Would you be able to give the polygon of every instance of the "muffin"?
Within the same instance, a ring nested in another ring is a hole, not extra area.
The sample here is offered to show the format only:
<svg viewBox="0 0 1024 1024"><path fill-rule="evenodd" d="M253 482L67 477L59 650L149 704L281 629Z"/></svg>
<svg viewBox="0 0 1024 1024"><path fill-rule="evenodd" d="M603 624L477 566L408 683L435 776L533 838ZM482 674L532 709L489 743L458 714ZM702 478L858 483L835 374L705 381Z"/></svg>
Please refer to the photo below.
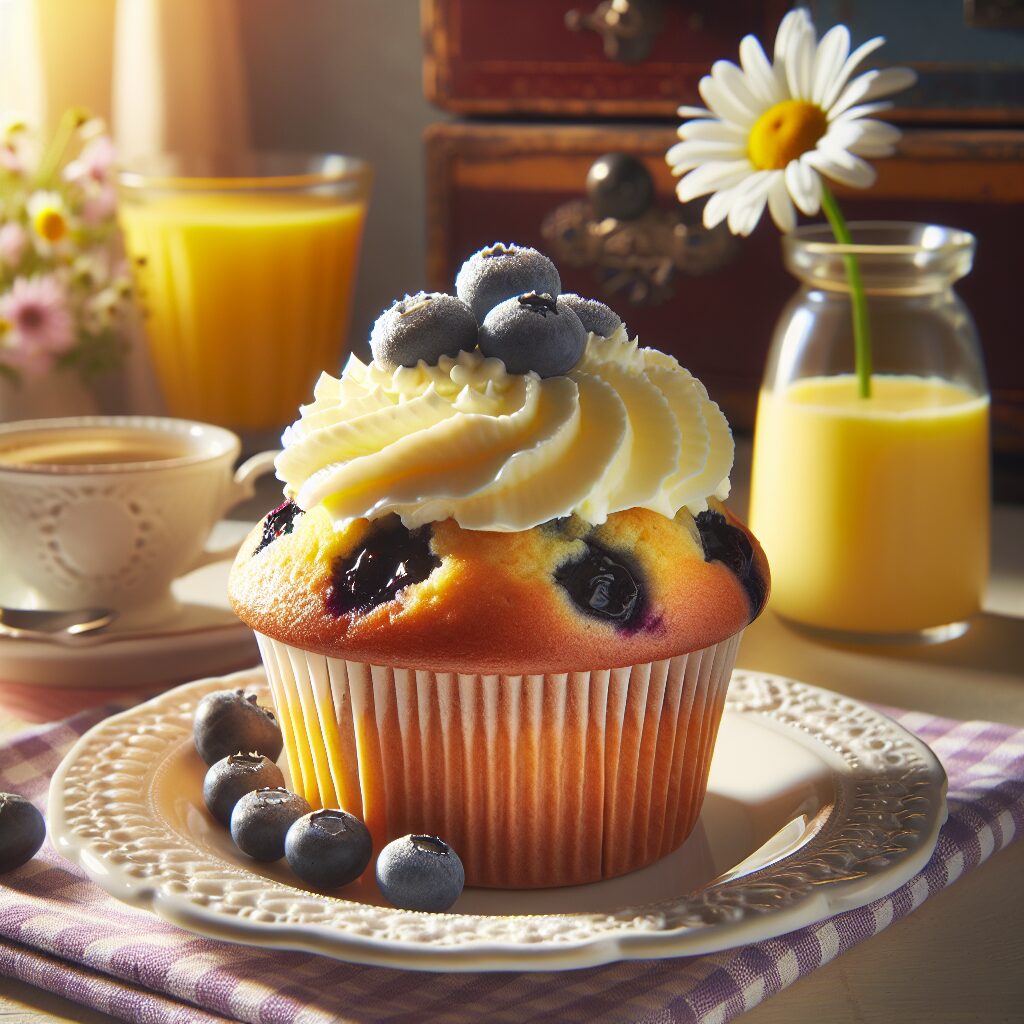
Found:
<svg viewBox="0 0 1024 1024"><path fill-rule="evenodd" d="M758 543L724 506L734 448L726 420L700 384L672 358L632 341L617 316L599 302L526 290L541 254L504 245L483 251L522 258L509 283L471 289L460 273L457 296L408 296L377 321L369 365L352 356L339 379L324 374L285 440L276 466L287 496L243 542L228 584L234 610L256 632L281 724L294 786L313 805L342 807L365 820L377 848L408 832L438 834L459 852L470 886L535 887L588 883L634 870L678 848L696 823L739 636L767 599L768 569ZM555 289L546 262L534 279Z"/></svg>

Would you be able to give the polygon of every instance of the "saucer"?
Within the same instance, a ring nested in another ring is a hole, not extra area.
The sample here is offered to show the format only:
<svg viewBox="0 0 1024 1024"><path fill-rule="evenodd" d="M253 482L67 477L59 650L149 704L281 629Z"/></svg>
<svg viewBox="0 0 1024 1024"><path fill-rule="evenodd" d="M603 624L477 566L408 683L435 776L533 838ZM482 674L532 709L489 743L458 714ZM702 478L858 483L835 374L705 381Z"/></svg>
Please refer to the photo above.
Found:
<svg viewBox="0 0 1024 1024"><path fill-rule="evenodd" d="M232 560L227 558L201 568L177 580L172 588L181 610L165 623L134 629L116 621L101 632L86 637L71 647L51 642L0 637L0 681L45 687L147 690L210 674L227 672L258 663L259 655L252 631L236 618L227 600L227 582ZM253 524L227 519L216 526L209 541L211 548L240 543ZM18 586L0 576L0 604L15 606L23 603Z"/></svg>
<svg viewBox="0 0 1024 1024"><path fill-rule="evenodd" d="M201 935L262 947L307 951L353 962L421 970L456 971L563 970L623 960L703 954L777 936L883 897L913 877L928 862L946 814L944 770L926 745L884 715L838 694L780 677L738 671L733 675L699 824L681 849L645 869L601 883L549 890L465 890L448 914L399 911L383 903L369 871L334 897L305 890L284 863L261 865L243 856L205 808L201 795L205 768L192 743L192 715L199 699L212 690L243 687L268 697L263 669L187 684L98 724L71 749L51 781L48 812L54 845L111 895Z"/></svg>

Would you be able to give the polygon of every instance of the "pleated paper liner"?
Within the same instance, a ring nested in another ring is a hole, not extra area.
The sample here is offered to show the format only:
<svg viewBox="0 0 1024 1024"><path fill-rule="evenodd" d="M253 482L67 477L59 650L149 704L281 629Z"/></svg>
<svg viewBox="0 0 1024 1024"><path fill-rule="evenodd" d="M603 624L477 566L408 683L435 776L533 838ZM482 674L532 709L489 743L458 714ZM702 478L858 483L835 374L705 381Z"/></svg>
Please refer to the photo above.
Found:
<svg viewBox="0 0 1024 1024"><path fill-rule="evenodd" d="M389 840L411 833L438 834L461 856L469 886L527 888L588 883L633 871L679 848L695 825L705 793L709 766L742 631L712 647L669 659L617 669L541 675L477 675L391 668L313 654L257 634L282 729L294 788L314 806L341 807L365 820L378 852Z"/></svg>

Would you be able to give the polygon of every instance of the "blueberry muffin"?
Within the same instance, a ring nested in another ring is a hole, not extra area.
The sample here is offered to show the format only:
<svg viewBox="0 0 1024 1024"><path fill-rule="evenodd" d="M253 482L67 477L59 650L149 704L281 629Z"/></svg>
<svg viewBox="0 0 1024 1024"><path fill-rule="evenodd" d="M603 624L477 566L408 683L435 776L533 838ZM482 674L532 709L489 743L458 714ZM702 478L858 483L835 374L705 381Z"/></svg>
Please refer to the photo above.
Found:
<svg viewBox="0 0 1024 1024"><path fill-rule="evenodd" d="M256 631L282 725L294 784L312 805L339 806L365 820L377 846L411 832L441 835L459 852L469 885L528 887L587 883L638 868L679 847L696 822L738 639L767 599L768 571L760 546L724 505L734 448L727 423L702 386L672 358L631 341L620 319L604 304L561 293L556 269L542 254L515 246L493 246L466 261L453 296L424 293L402 299L380 317L371 340L373 362L350 359L339 379L325 374L286 437L277 465L287 500L260 523L242 546L230 576L230 596L237 614Z"/></svg>

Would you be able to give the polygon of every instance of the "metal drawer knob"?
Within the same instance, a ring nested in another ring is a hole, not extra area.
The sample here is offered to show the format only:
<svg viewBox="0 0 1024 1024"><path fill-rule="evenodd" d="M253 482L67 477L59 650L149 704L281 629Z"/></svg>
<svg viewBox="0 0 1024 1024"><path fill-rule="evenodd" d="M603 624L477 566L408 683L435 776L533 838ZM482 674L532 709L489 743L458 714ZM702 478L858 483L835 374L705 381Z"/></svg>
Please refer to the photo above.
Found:
<svg viewBox="0 0 1024 1024"><path fill-rule="evenodd" d="M565 23L571 31L592 30L601 36L605 54L610 59L625 63L637 63L647 59L663 20L663 0L602 0L589 14L573 9L565 14Z"/></svg>
<svg viewBox="0 0 1024 1024"><path fill-rule="evenodd" d="M623 292L631 305L650 306L666 302L675 293L675 279L679 271L693 276L711 272L728 263L737 252L737 242L723 224L710 231L701 224L701 204L674 205L668 209L658 208L653 179L641 160L624 153L608 153L595 160L586 177L587 198L570 200L554 209L542 222L541 233L559 260L576 267L591 267L607 293Z"/></svg>

